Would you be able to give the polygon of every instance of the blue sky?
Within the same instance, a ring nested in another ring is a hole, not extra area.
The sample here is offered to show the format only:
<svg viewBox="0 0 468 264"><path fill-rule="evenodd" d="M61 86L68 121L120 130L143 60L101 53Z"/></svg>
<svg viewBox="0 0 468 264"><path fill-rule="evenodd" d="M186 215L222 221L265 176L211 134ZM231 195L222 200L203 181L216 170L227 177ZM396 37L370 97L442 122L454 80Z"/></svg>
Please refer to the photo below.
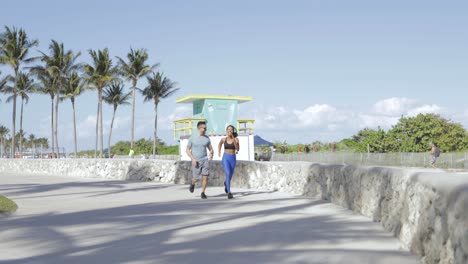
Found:
<svg viewBox="0 0 468 264"><path fill-rule="evenodd" d="M253 101L240 105L239 118L254 118L256 122L256 133L271 141L285 140L289 143L309 143L316 140L334 141L349 137L362 128L390 128L402 116L413 116L419 113L438 113L468 128L468 106L466 102L468 81L468 1L458 1L235 1L31 1L8 1L2 4L1 26L14 26L24 28L31 37L39 40L40 46L36 50L46 51L51 39L64 43L65 48L83 52L80 61L89 62L87 50L109 48L111 56L124 57L130 48L147 48L151 63L160 63L159 70L179 84L180 91L160 104L158 135L169 144L176 144L172 137L172 121L191 116L189 105L175 103L176 98L191 94L216 94L253 96ZM94 145L94 132L97 96L95 91L88 91L77 99L77 121L79 129L79 149L92 149ZM50 100L47 96L33 95L25 108L24 127L26 132L48 137L50 133ZM153 133L153 105L137 97L136 138L150 138ZM59 144L70 151L73 145L70 101L60 104ZM129 139L131 106L118 108L113 140ZM11 104L5 104L5 95L0 95L0 124L11 127ZM111 106L104 106L105 134L108 130L112 113ZM2 73L10 72L6 66L0 66ZM146 83L142 79L137 86L144 87Z"/></svg>

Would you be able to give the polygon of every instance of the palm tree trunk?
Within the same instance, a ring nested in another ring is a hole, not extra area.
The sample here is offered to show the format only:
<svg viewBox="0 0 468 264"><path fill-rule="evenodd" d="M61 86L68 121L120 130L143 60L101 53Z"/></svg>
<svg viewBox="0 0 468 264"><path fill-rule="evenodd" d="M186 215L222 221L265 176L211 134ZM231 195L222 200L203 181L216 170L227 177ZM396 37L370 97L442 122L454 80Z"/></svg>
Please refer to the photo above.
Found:
<svg viewBox="0 0 468 264"><path fill-rule="evenodd" d="M99 117L100 113L99 109L100 111L99 104L99 99L98 100L97 110L96 121L96 130L95 137L96 135L95 146L95 153L94 158L97 158L98 140L98 131ZM99 98L99 94L98 97Z"/></svg>
<svg viewBox="0 0 468 264"><path fill-rule="evenodd" d="M72 104L73 118L74 134L74 150L75 158L77 158L77 139L76 126L75 109L74 99L72 97L71 99Z"/></svg>
<svg viewBox="0 0 468 264"><path fill-rule="evenodd" d="M58 93L56 97L55 114L55 132L54 130L55 136L55 143L57 154L57 158L60 158L60 152L58 142L58 112L59 98Z"/></svg>
<svg viewBox="0 0 468 264"><path fill-rule="evenodd" d="M111 156L111 138L113 127L114 120L117 107L116 103L115 105L114 103L114 108L112 120L111 122L109 135L108 142L108 149L109 159Z"/></svg>
<svg viewBox="0 0 468 264"><path fill-rule="evenodd" d="M100 117L100 121L99 119L100 125L100 158L103 158L103 119L102 102L102 89L103 88L99 89L99 99Z"/></svg>
<svg viewBox="0 0 468 264"><path fill-rule="evenodd" d="M158 111L157 109L158 105L159 104L155 103L155 113L154 130L154 134L153 151L153 157L155 157L156 153L157 134L157 121Z"/></svg>
<svg viewBox="0 0 468 264"><path fill-rule="evenodd" d="M132 98L133 102L132 107L132 114L131 131L131 149L135 148L134 147L134 127L135 111L135 107L136 89L136 82L134 79L132 83L133 85Z"/></svg>
<svg viewBox="0 0 468 264"><path fill-rule="evenodd" d="M19 145L19 153L21 159L23 154L22 149L22 137L23 139L22 132L23 115L24 98L22 98L21 102L20 119L20 130Z"/></svg>
<svg viewBox="0 0 468 264"><path fill-rule="evenodd" d="M11 157L14 158L15 158L15 147L16 125L16 91L13 96L13 105L12 122L13 120L12 129L12 140L11 153ZM16 81L15 83L15 90L16 88Z"/></svg>
<svg viewBox="0 0 468 264"><path fill-rule="evenodd" d="M54 128L54 98L55 97L51 96L51 141L52 155L56 154L55 153L54 149L55 145Z"/></svg>
<svg viewBox="0 0 468 264"><path fill-rule="evenodd" d="M12 141L11 154L11 158L15 158L14 153L15 155L15 143L16 125L16 97L17 85L18 69L20 68L16 68L14 69L15 73L14 84L13 102L12 121L13 122L12 127Z"/></svg>

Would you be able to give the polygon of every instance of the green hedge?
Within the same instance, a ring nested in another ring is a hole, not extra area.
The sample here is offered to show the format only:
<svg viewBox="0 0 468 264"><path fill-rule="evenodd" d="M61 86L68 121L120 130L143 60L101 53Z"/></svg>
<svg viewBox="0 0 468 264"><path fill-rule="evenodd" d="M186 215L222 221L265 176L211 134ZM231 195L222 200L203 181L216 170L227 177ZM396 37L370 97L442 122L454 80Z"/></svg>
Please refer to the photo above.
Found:
<svg viewBox="0 0 468 264"><path fill-rule="evenodd" d="M0 196L0 213L7 213L16 211L17 207L16 203L9 199L1 195Z"/></svg>

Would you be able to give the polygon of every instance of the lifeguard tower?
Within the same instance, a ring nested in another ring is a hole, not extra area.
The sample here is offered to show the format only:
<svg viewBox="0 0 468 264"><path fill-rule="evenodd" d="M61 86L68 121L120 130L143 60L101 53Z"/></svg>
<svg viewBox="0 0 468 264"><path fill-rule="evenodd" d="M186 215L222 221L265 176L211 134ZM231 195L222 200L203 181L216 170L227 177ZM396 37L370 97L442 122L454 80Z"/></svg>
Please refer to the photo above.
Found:
<svg viewBox="0 0 468 264"><path fill-rule="evenodd" d="M221 139L226 136L226 126L231 125L236 126L240 145L240 150L237 156L237 160L254 160L254 120L250 119L238 119L238 104L252 101L251 97L244 96L202 95L190 95L176 99L176 103L187 103L192 104L193 110L193 117L174 121L174 137L179 143L179 152L181 156L181 160L191 160L186 153L186 149L188 140L193 133L198 133L197 124L200 121L205 121L207 126L206 136L209 136L214 150L214 160L221 160L222 156L218 157L218 145Z"/></svg>

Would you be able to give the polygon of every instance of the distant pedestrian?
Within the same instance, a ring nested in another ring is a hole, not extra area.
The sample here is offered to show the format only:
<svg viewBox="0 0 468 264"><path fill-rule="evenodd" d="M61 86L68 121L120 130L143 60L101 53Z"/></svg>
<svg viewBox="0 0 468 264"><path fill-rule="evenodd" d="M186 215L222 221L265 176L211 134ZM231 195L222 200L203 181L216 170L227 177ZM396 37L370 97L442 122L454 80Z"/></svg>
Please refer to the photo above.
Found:
<svg viewBox="0 0 468 264"><path fill-rule="evenodd" d="M431 148L431 152L430 150L431 156L431 158L430 163L433 168L436 168L436 163L437 159L440 155L440 150L435 144L431 142L429 145Z"/></svg>
<svg viewBox="0 0 468 264"><path fill-rule="evenodd" d="M286 146L284 145L283 144L280 148L281 154L285 154L286 152Z"/></svg>

